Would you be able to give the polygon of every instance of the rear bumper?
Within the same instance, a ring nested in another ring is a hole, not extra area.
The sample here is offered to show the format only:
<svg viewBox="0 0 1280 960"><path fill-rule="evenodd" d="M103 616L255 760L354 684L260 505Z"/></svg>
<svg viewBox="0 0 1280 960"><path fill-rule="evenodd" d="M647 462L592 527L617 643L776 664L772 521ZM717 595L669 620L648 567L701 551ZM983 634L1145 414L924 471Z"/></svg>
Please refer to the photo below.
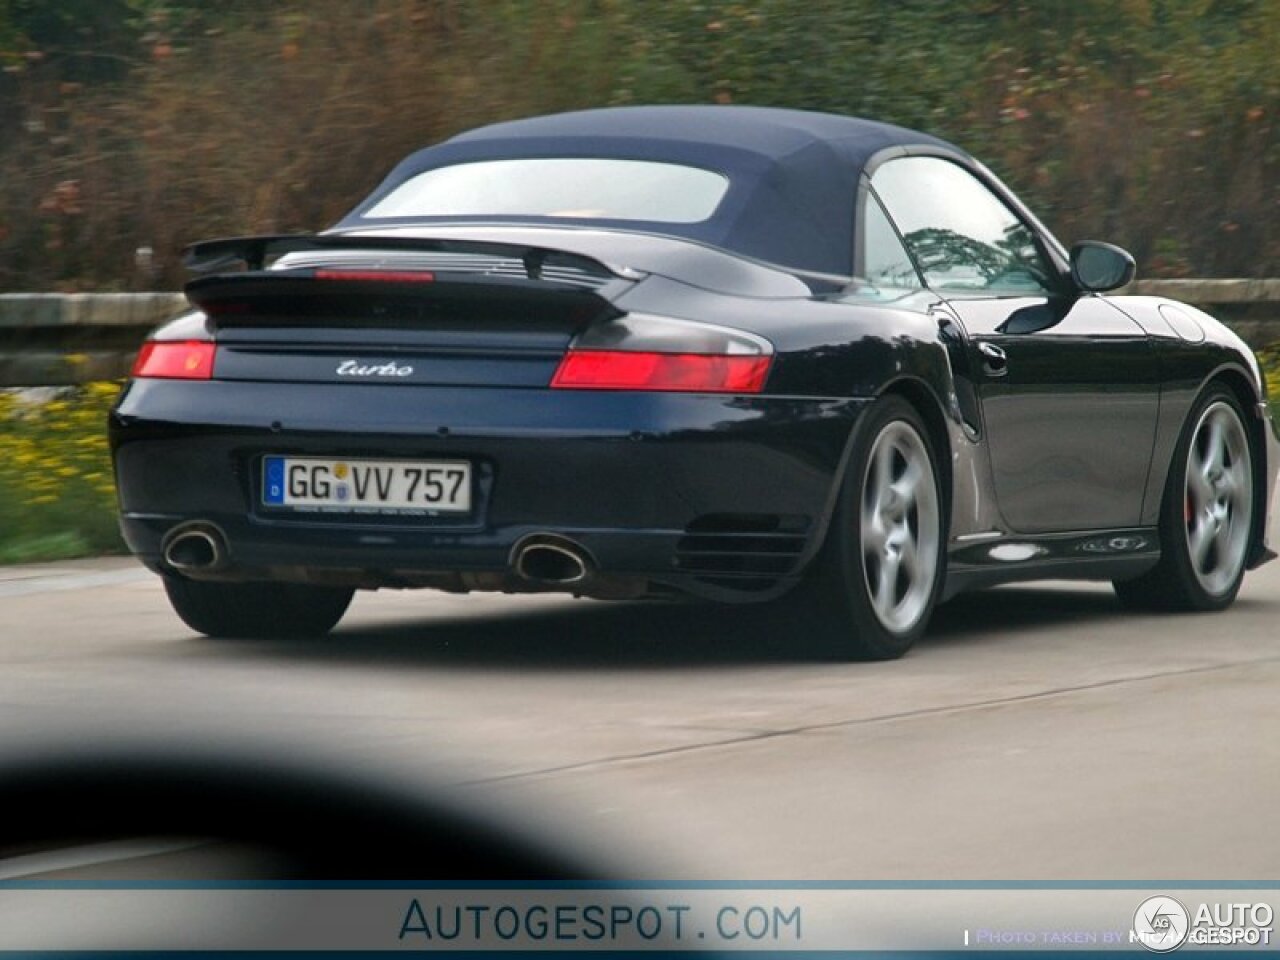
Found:
<svg viewBox="0 0 1280 960"><path fill-rule="evenodd" d="M821 542L850 433L865 400L396 386L140 381L130 384L112 416L111 435L126 543L145 563L159 570L163 540L176 525L195 520L212 523L227 536L231 575L334 580L362 585L518 588L508 577L514 547L527 536L552 533L582 544L600 574L603 593L627 580L725 599L775 595L791 584ZM467 460L476 465L475 510L467 518L355 518L338 515L280 515L260 508L259 462L265 454Z"/></svg>

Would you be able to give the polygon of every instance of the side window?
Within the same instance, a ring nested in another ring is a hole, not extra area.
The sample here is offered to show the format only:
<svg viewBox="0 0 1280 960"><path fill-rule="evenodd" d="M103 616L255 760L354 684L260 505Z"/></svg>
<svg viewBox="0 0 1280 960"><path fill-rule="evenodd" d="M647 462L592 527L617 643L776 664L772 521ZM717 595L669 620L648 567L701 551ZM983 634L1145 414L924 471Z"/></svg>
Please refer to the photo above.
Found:
<svg viewBox="0 0 1280 960"><path fill-rule="evenodd" d="M872 175L872 187L899 228L928 285L934 289L1014 295L1052 292L1054 275L1037 247L1032 232L1003 202L969 172L949 161L933 157L907 157L886 162Z"/></svg>
<svg viewBox="0 0 1280 960"><path fill-rule="evenodd" d="M857 277L874 289L878 295L891 297L922 288L919 275L907 251L876 197L868 192L865 203L864 220L860 253L861 266Z"/></svg>

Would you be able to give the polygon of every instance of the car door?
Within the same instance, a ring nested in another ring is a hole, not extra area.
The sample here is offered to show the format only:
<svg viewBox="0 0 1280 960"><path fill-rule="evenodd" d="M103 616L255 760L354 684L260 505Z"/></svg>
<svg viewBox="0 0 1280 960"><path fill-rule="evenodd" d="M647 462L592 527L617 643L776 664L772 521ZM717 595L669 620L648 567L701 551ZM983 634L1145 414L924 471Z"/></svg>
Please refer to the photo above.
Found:
<svg viewBox="0 0 1280 960"><path fill-rule="evenodd" d="M1159 387L1156 354L1141 328L1101 296L1076 294L1049 257L1035 230L978 177L957 163L940 157L916 156L892 159L875 169L870 185L897 226L926 283L952 308L966 340L1000 512L1011 530L1030 534L1138 526L1158 413Z"/></svg>

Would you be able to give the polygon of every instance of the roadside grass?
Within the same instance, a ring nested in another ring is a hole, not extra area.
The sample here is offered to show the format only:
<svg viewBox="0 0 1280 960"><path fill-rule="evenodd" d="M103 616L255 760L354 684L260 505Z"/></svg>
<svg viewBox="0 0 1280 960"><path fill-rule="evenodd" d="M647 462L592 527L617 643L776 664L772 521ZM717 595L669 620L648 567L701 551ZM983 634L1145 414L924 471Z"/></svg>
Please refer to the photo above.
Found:
<svg viewBox="0 0 1280 960"><path fill-rule="evenodd" d="M74 388L34 391L0 391L0 564L39 562L123 551L116 522L116 501L106 437L107 413L121 386L117 382L100 382Z"/></svg>
<svg viewBox="0 0 1280 960"><path fill-rule="evenodd" d="M119 382L98 382L75 388L34 391L0 391L0 564L34 563L124 552L116 522L117 506L106 436L107 414L119 391ZM1280 415L1280 341L1257 351L1274 412Z"/></svg>

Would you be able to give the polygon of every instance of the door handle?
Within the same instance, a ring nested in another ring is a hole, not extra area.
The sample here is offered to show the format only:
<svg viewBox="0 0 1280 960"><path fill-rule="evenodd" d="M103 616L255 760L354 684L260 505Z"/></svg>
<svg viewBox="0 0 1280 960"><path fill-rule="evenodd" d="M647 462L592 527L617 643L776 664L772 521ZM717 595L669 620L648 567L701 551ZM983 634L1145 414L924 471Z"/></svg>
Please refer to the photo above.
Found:
<svg viewBox="0 0 1280 960"><path fill-rule="evenodd" d="M1003 376L1007 374L1008 357L1006 353L1000 346L986 342L978 344L978 349L983 358L984 371L991 376Z"/></svg>

